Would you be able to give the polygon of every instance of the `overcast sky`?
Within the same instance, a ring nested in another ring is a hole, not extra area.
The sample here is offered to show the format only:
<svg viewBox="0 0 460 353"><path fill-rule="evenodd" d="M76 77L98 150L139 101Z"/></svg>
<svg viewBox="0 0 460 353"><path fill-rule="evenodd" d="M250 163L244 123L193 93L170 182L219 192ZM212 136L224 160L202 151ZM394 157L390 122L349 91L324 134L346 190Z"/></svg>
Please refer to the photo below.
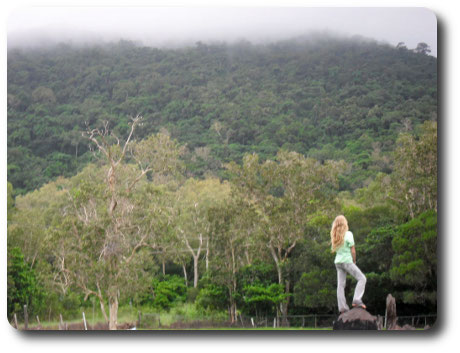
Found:
<svg viewBox="0 0 460 353"><path fill-rule="evenodd" d="M359 35L396 45L400 41L405 42L409 49L415 48L419 42L425 42L431 47L433 56L437 51L437 26L435 14L428 9L422 8L312 8L305 7L291 8L274 7L240 8L202 8L192 7L186 8L92 7L64 7L60 8L44 7L32 7L13 10L9 15L7 25L9 47L20 45L41 45L43 39L54 41L72 41L76 43L91 40L117 40L121 38L139 41L146 45L162 46L172 41L177 43L202 41L221 40L231 41L241 39L253 41L284 39L314 31L326 31L346 35Z"/></svg>

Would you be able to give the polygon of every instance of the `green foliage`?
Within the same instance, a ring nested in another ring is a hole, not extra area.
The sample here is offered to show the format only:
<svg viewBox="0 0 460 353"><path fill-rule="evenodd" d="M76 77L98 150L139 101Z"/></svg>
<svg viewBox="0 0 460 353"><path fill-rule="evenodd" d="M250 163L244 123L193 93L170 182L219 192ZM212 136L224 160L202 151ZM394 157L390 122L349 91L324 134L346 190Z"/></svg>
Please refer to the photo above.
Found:
<svg viewBox="0 0 460 353"><path fill-rule="evenodd" d="M357 251L362 252L363 254L363 259L359 262L370 272L378 272L376 273L388 272L390 268L394 253L391 243L397 234L397 226L386 225L381 227L374 227L361 244L357 246Z"/></svg>
<svg viewBox="0 0 460 353"><path fill-rule="evenodd" d="M46 293L44 309L40 318L42 320L46 318L57 320L59 320L59 315L61 315L67 320L81 318L81 308L85 305L87 306L91 303L87 302L85 303L82 295L77 291L69 290L65 293L52 291L48 290Z"/></svg>
<svg viewBox="0 0 460 353"><path fill-rule="evenodd" d="M49 163L44 172L45 176L50 180L54 179L55 177L62 176L70 176L75 169L74 163L75 165L76 161L71 156L67 154L58 152L53 152L47 159Z"/></svg>
<svg viewBox="0 0 460 353"><path fill-rule="evenodd" d="M251 285L253 283L258 283L263 285L268 286L273 283L277 282L277 278L275 274L275 267L272 263L268 263L257 260L250 265L245 266L240 269L238 273L238 283L243 287Z"/></svg>
<svg viewBox="0 0 460 353"><path fill-rule="evenodd" d="M44 306L45 293L43 288L38 281L34 270L24 261L24 257L21 251L18 247L8 248L7 280L8 284L7 307L8 317L10 320L15 312L19 317L23 317L24 309L23 310L24 305L27 305L29 316L37 315L47 310Z"/></svg>
<svg viewBox="0 0 460 353"><path fill-rule="evenodd" d="M435 299L435 294L437 287L437 213L432 210L424 213L399 227L397 233L392 242L394 255L390 272L391 278L398 283L412 288L410 296L407 291L402 299L408 303L417 303Z"/></svg>
<svg viewBox="0 0 460 353"><path fill-rule="evenodd" d="M336 305L337 299L336 295L337 291L336 286L336 272L330 268L326 269L315 268L303 273L301 277L294 287L294 301L297 306L301 306L321 312L333 310Z"/></svg>
<svg viewBox="0 0 460 353"><path fill-rule="evenodd" d="M363 242L367 237L369 235L380 226L388 226L395 223L395 216L391 209L386 205L363 208L357 206L353 206L345 206L343 212L348 221L349 226L353 233L355 240L357 240L357 244L364 244ZM371 241L367 241L368 244L373 244L377 245L382 239L381 237L374 235ZM360 245L358 245L358 250Z"/></svg>
<svg viewBox="0 0 460 353"><path fill-rule="evenodd" d="M332 37L320 38L311 36L264 45L254 45L246 42L231 44L198 44L194 47L163 49L144 47L125 42L79 47L66 45L34 50L9 50L8 55L8 178L18 194L28 192L61 175L71 176L89 161L88 141L81 135L86 123L95 127L106 120L119 137L126 137L129 129L127 117L134 112L145 117L144 125L138 136L140 140L165 128L192 153L197 148L209 147L209 155L204 159L189 159L188 164L190 175L203 177L207 168L216 174L222 173L221 164L233 161L240 162L245 153L257 152L264 159L273 158L281 147L319 159L343 159L350 164L350 172L342 177L340 188L350 190L363 186L368 178L389 170L384 160L394 148L398 132L407 125L411 130L437 114L437 61L434 57L371 42ZM374 142L380 144L379 154L375 154Z"/></svg>
<svg viewBox="0 0 460 353"><path fill-rule="evenodd" d="M200 291L200 288L190 287L187 288L186 301L188 303L195 303Z"/></svg>
<svg viewBox="0 0 460 353"><path fill-rule="evenodd" d="M12 215L15 210L15 206L14 204L15 202L13 192L13 187L11 183L9 182L7 182L7 219L8 223L12 218Z"/></svg>
<svg viewBox="0 0 460 353"><path fill-rule="evenodd" d="M336 214L344 214L355 237L358 264L368 278L364 302L382 314L386 295L391 292L411 310L436 306L437 186L437 89L436 58L405 49L351 40L304 38L265 45L244 43L205 45L175 49L145 48L126 42L81 48L65 46L33 51L8 52L8 316L27 302L33 314L45 308L51 317L61 312L74 317L89 298L107 306L107 298L149 306L151 310L178 312L187 306L206 314L228 312L234 321L239 313L251 315L272 315L289 307L290 313L334 312L336 277L329 241L330 225ZM195 288L186 288L184 277L159 275L159 263L166 264L166 273L195 272ZM144 117L125 150L121 143L131 132L133 111ZM88 126L103 127L81 136Z"/></svg>
<svg viewBox="0 0 460 353"><path fill-rule="evenodd" d="M285 293L284 286L277 283L273 283L267 286L257 282L250 285L246 285L242 290L243 300L247 314L266 315L275 315L278 307L281 303L285 303L291 295L290 293Z"/></svg>
<svg viewBox="0 0 460 353"><path fill-rule="evenodd" d="M152 287L153 299L151 305L155 308L164 310L168 310L175 305L180 302L184 302L186 298L187 290L185 285L184 278L175 275L171 276L167 275L160 279L156 278L152 279Z"/></svg>
<svg viewBox="0 0 460 353"><path fill-rule="evenodd" d="M431 210L437 210L437 175L438 171L437 164L437 123L434 121L426 121L420 128L421 132L418 134L412 134L404 133L399 136L397 142L398 146L394 152L395 158L395 164L388 196L397 204L403 215L402 220L407 213L411 219L426 211Z"/></svg>
<svg viewBox="0 0 460 353"><path fill-rule="evenodd" d="M237 276L238 280L238 292L242 294L238 304L241 308L243 314L260 316L267 315L272 316L276 315L277 308L281 303L285 303L290 294L284 293L284 287L278 283L278 279L276 275L276 270L274 264L257 260L250 265L242 267L238 272Z"/></svg>
<svg viewBox="0 0 460 353"><path fill-rule="evenodd" d="M205 287L201 288L197 297L196 298L196 303L198 307L207 310L214 311L218 311L227 308L228 300L228 290L223 286L216 285L211 283Z"/></svg>
<svg viewBox="0 0 460 353"><path fill-rule="evenodd" d="M366 266L359 264L361 269L366 269L365 273L367 281L364 297L364 301L369 308L372 308L373 312L384 313L386 309L385 297L390 293L396 295L395 287L394 283L391 279L388 271L378 273L370 271L368 271ZM398 305L401 304L398 297L397 301L399 315L403 315L406 313L410 313L410 310L407 310L404 305ZM431 310L427 307L423 308L423 312L428 312ZM353 288L357 281L352 281L352 286ZM352 300L352 292L349 292L350 296L350 300ZM360 256L364 259L367 258L364 254ZM416 311L413 312L415 315Z"/></svg>

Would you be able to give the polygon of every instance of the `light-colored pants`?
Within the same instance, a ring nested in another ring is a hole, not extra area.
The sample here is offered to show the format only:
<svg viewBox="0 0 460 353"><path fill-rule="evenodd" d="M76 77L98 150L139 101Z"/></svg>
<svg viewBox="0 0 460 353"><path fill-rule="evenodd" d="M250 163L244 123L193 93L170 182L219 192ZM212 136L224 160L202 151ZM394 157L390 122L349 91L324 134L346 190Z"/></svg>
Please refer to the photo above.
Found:
<svg viewBox="0 0 460 353"><path fill-rule="evenodd" d="M340 312L349 310L346 300L345 295L346 277L347 273L353 276L357 281L357 286L356 284L353 300L353 304L359 305L363 304L362 299L365 290L366 278L359 268L353 263L336 263L337 275L337 291L338 307Z"/></svg>

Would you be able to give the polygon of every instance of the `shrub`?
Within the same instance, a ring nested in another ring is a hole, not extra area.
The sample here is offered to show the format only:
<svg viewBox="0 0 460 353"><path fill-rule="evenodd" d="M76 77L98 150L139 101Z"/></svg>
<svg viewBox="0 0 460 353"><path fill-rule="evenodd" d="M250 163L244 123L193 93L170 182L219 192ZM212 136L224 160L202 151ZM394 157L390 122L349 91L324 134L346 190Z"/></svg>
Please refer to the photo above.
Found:
<svg viewBox="0 0 460 353"><path fill-rule="evenodd" d="M168 310L174 305L179 302L184 302L186 298L187 289L183 278L179 276L173 275L167 275L160 279L155 279L152 281L153 295L153 307L161 309Z"/></svg>
<svg viewBox="0 0 460 353"><path fill-rule="evenodd" d="M27 304L29 315L35 315L44 310L44 290L40 285L37 280L35 272L24 260L24 256L19 248L15 247L8 250L7 278L8 282L7 305L9 320L16 312L21 318L23 313L23 306Z"/></svg>
<svg viewBox="0 0 460 353"><path fill-rule="evenodd" d="M200 308L207 310L215 311L224 309L227 307L228 299L228 292L224 287L213 284L209 284L209 285L201 289L196 299L196 305Z"/></svg>
<svg viewBox="0 0 460 353"><path fill-rule="evenodd" d="M187 288L187 296L186 301L189 303L193 303L195 302L200 290L199 288L191 287L189 288Z"/></svg>

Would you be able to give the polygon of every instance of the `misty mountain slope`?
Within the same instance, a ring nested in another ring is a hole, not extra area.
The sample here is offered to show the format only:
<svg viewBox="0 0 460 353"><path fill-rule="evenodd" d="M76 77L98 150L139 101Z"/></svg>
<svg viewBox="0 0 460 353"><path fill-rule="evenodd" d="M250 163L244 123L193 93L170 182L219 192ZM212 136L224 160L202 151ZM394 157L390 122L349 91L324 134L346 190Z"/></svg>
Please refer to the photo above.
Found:
<svg viewBox="0 0 460 353"><path fill-rule="evenodd" d="M413 130L423 121L437 118L437 58L372 42L329 37L320 39L304 38L264 45L254 45L243 41L234 45L198 43L194 46L180 49L158 49L138 46L130 42L76 48L66 45L40 50L12 50L8 52L8 179L18 192L27 192L60 175L71 176L91 159L87 142L81 135L86 122L94 128L106 120L119 135L127 134L129 117L139 114L144 117L144 126L136 132L136 138L141 139L165 127L175 139L188 146L187 164L189 173L199 176L206 172L222 174L221 163L233 160L239 161L245 152L257 152L264 158L273 157L281 147L320 159L345 159L351 166L349 174L341 180L341 188L351 190L361 186L379 171L391 172L390 152L400 131Z"/></svg>

